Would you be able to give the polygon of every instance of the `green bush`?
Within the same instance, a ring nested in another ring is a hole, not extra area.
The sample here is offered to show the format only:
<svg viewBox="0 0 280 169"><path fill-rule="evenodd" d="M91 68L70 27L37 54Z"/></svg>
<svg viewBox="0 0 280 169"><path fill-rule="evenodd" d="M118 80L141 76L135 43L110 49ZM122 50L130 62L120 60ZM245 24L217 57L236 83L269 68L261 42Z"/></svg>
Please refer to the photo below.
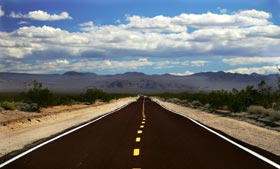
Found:
<svg viewBox="0 0 280 169"><path fill-rule="evenodd" d="M56 95L46 88L43 88L43 84L36 81L34 81L33 84L33 88L29 89L26 93L22 93L23 101L31 105L31 104L35 103L37 106L38 111L41 107L47 107L57 105L58 99L58 98ZM32 109L35 107L34 105Z"/></svg>
<svg viewBox="0 0 280 169"><path fill-rule="evenodd" d="M7 101L3 101L5 102L2 102L1 107L2 107L6 110L16 110L16 106L15 103Z"/></svg>
<svg viewBox="0 0 280 169"><path fill-rule="evenodd" d="M94 103L98 100L106 101L108 100L107 95L107 93L106 93L101 90L93 88L90 88L89 90L88 88L85 94L83 94L84 101L90 103L90 104Z"/></svg>
<svg viewBox="0 0 280 169"><path fill-rule="evenodd" d="M203 105L201 104L200 101L195 100L191 102L191 105L194 107L198 107Z"/></svg>

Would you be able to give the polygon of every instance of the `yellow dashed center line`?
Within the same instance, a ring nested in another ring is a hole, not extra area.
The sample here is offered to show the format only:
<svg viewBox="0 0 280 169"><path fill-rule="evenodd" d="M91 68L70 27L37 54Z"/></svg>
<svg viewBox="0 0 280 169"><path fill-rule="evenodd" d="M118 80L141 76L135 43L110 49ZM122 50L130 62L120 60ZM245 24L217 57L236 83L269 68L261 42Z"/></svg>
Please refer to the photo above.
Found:
<svg viewBox="0 0 280 169"><path fill-rule="evenodd" d="M140 137L136 137L136 140L134 141L139 142L141 141L141 138Z"/></svg>
<svg viewBox="0 0 280 169"><path fill-rule="evenodd" d="M146 120L145 109L145 99L144 97L142 108L142 118L143 118L141 122L140 129L141 130L137 130L137 134L141 134L143 133L144 125ZM133 156L140 156L140 149L138 148L134 148L133 151ZM136 143L140 143L141 141L141 137L136 137L135 141ZM140 168L131 168L134 169L142 169Z"/></svg>
<svg viewBox="0 0 280 169"><path fill-rule="evenodd" d="M145 117L145 110L144 112L145 108L145 99L144 97L142 108L142 115L145 120L146 115Z"/></svg>
<svg viewBox="0 0 280 169"><path fill-rule="evenodd" d="M139 156L140 154L140 149L136 148L133 150L133 156Z"/></svg>

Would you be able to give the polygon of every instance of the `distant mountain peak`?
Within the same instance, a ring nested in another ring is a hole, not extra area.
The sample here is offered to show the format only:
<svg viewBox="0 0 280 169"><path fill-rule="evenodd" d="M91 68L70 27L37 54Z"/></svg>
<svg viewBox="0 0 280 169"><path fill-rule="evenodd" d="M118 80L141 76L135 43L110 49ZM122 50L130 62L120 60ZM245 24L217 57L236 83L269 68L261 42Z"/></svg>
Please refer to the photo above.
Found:
<svg viewBox="0 0 280 169"><path fill-rule="evenodd" d="M260 74L256 73L252 73L249 75L254 76L262 76Z"/></svg>
<svg viewBox="0 0 280 169"><path fill-rule="evenodd" d="M147 75L141 72L127 72L123 74L126 75L137 75L135 76L139 75L137 76L142 75Z"/></svg>
<svg viewBox="0 0 280 169"><path fill-rule="evenodd" d="M62 75L75 76L88 75L96 75L96 74L88 72L79 72L73 71L70 71L66 72Z"/></svg>

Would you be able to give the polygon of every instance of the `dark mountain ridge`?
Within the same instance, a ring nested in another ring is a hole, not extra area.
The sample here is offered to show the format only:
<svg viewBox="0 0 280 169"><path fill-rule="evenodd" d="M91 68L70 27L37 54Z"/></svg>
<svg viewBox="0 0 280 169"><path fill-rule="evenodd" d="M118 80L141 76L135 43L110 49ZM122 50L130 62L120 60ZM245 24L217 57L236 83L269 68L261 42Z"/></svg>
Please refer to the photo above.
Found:
<svg viewBox="0 0 280 169"><path fill-rule="evenodd" d="M228 73L222 72L203 72L185 76L177 76L168 74L160 75L148 75L138 72L128 72L123 74L109 75L98 75L93 73L85 72L86 73L70 71L63 74L38 74L16 73L0 73L0 92L19 92L27 90L32 81L37 80L52 91L63 93L79 93L84 91L88 88L98 88L108 92L121 93L151 93L174 92L180 92L187 91L191 92L204 91L206 92L214 90L232 90L233 88L240 89L244 88L248 85L257 85L261 80L265 80L268 85L276 89L277 83L277 75L267 75L253 74L249 75L245 74Z"/></svg>

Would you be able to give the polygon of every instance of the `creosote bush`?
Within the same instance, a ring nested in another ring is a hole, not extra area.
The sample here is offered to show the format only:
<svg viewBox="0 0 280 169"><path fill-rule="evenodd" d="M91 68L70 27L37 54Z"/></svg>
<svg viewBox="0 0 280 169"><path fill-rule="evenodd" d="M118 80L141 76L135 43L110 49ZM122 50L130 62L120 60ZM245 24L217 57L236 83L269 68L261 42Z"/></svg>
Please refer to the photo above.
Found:
<svg viewBox="0 0 280 169"><path fill-rule="evenodd" d="M208 92L204 92L192 93L188 92L178 93L168 93L158 94L157 96L169 101L175 101L171 98L176 98L180 99L176 102L180 104L180 100L188 100L188 103L184 105L194 106L195 107L199 105L193 104L197 101L203 105L207 105L207 108L212 110L223 109L228 110L232 112L238 112L247 111L247 108L252 105L256 105L261 106L266 109L269 108L278 109L278 105L280 105L280 92L273 92L271 87L267 85L265 81L262 80L258 85L254 86L250 85L245 88L240 90L234 89L231 91L220 90Z"/></svg>

